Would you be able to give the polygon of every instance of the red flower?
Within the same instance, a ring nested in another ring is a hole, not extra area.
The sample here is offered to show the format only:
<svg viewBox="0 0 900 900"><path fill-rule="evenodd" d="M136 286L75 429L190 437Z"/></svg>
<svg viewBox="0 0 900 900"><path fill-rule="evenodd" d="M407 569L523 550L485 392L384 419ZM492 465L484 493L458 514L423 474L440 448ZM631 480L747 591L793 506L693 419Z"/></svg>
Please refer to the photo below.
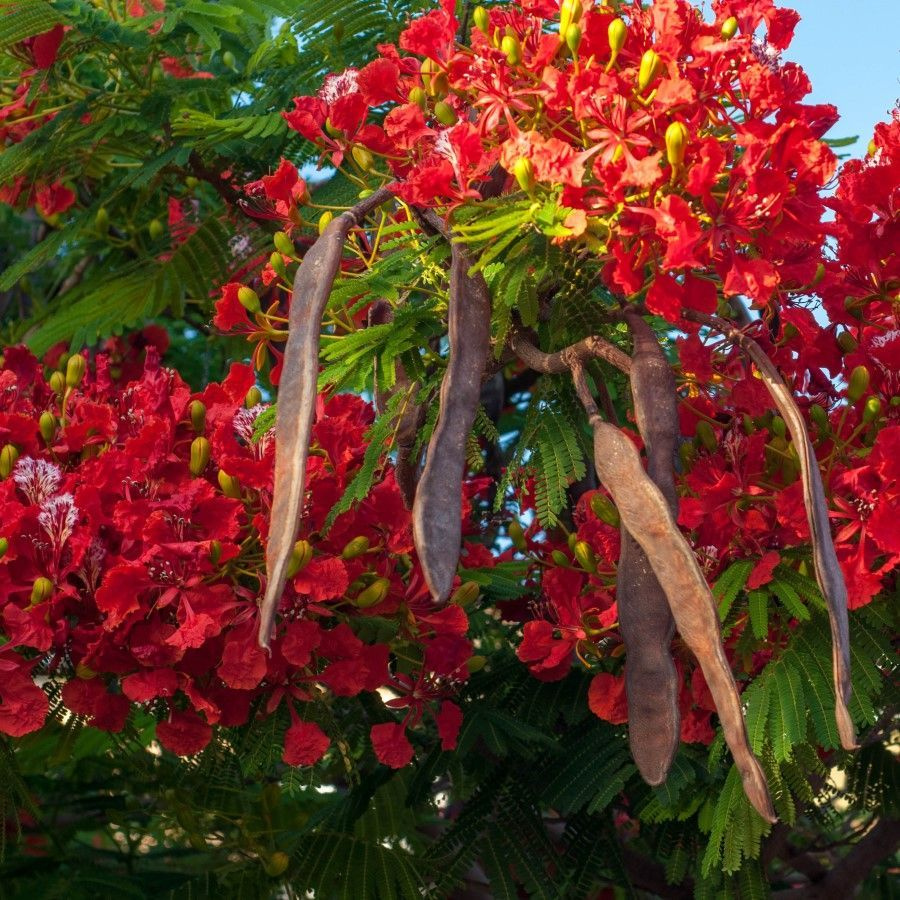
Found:
<svg viewBox="0 0 900 900"><path fill-rule="evenodd" d="M159 741L162 746L179 756L192 756L204 749L212 738L212 728L201 716L192 711L184 711L172 710L168 721L157 723L156 734Z"/></svg>
<svg viewBox="0 0 900 900"><path fill-rule="evenodd" d="M313 765L321 759L330 745L330 740L317 724L311 722L297 721L290 726L285 734L284 741L283 761L289 766L300 766Z"/></svg>
<svg viewBox="0 0 900 900"><path fill-rule="evenodd" d="M448 700L441 702L440 710L435 718L443 750L448 751L456 748L458 735L463 719L462 712L456 704Z"/></svg>
<svg viewBox="0 0 900 900"><path fill-rule="evenodd" d="M594 714L603 719L614 724L620 724L626 722L628 718L624 676L617 676L607 673L599 673L593 678L589 687L588 698L589 707Z"/></svg>
<svg viewBox="0 0 900 900"><path fill-rule="evenodd" d="M374 752L379 761L392 768L397 769L402 768L410 763L414 754L414 748L407 738L405 725L397 723L385 723L372 726L370 734Z"/></svg>

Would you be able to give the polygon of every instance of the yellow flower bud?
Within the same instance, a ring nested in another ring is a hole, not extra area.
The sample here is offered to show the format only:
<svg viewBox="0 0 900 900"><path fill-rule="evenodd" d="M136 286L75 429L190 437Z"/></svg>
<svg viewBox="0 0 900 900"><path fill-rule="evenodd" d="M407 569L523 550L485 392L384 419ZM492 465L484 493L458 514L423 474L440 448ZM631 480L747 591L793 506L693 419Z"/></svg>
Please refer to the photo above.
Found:
<svg viewBox="0 0 900 900"><path fill-rule="evenodd" d="M517 65L521 63L521 45L518 39L515 35L505 35L501 42L501 50L506 55L507 61L510 65Z"/></svg>
<svg viewBox="0 0 900 900"><path fill-rule="evenodd" d="M148 231L149 235L152 240L158 240L164 234L165 228L162 222L158 219L152 219L148 226Z"/></svg>
<svg viewBox="0 0 900 900"><path fill-rule="evenodd" d="M5 479L10 475L18 460L19 456L19 450L12 444L6 444L0 451L0 479Z"/></svg>
<svg viewBox="0 0 900 900"><path fill-rule="evenodd" d="M872 158L876 153L878 149L876 142L873 137L868 143L867 148L867 155Z"/></svg>
<svg viewBox="0 0 900 900"><path fill-rule="evenodd" d="M282 851L275 851L269 855L264 859L263 866L266 875L274 878L282 876L286 872L290 865L290 858L288 854Z"/></svg>
<svg viewBox="0 0 900 900"><path fill-rule="evenodd" d="M199 179L194 176L185 176L185 185L189 191L195 190L199 185Z"/></svg>
<svg viewBox="0 0 900 900"><path fill-rule="evenodd" d="M679 121L675 121L668 126L665 133L666 156L668 161L675 171L680 170L684 160L686 145L689 139L689 133L685 125Z"/></svg>
<svg viewBox="0 0 900 900"><path fill-rule="evenodd" d="M319 236L323 234L334 219L333 213L330 211L324 211L321 215L318 221L318 230Z"/></svg>
<svg viewBox="0 0 900 900"><path fill-rule="evenodd" d="M618 510L609 498L604 495L597 493L592 496L590 502L591 509L596 517L608 525L615 527L619 527L620 523L620 516Z"/></svg>
<svg viewBox="0 0 900 900"><path fill-rule="evenodd" d="M312 545L308 541L300 539L294 545L287 570L287 577L292 578L308 564L312 557L313 553Z"/></svg>
<svg viewBox="0 0 900 900"><path fill-rule="evenodd" d="M246 408L251 409L262 402L262 395L260 389L255 386L249 389L245 397L244 404Z"/></svg>
<svg viewBox="0 0 900 900"><path fill-rule="evenodd" d="M590 573L597 573L597 564L595 555L590 545L586 541L580 540L575 543L573 550L576 559L581 567L586 571Z"/></svg>
<svg viewBox="0 0 900 900"><path fill-rule="evenodd" d="M241 286L238 291L238 299L240 303L246 310L252 314L260 312L261 308L259 297L253 289L247 286Z"/></svg>
<svg viewBox="0 0 900 900"><path fill-rule="evenodd" d="M565 32L564 37L567 46L573 55L576 56L582 40L582 30L580 26L573 23L568 26Z"/></svg>
<svg viewBox="0 0 900 900"><path fill-rule="evenodd" d="M427 103L427 96L423 88L416 86L409 91L408 98L409 103L417 105L424 111Z"/></svg>
<svg viewBox="0 0 900 900"><path fill-rule="evenodd" d="M870 380L870 374L868 369L863 364L854 368L848 381L847 397L850 402L855 403L861 398L868 388Z"/></svg>
<svg viewBox="0 0 900 900"><path fill-rule="evenodd" d="M57 420L55 415L48 411L44 411L39 418L39 430L45 442L49 445L52 441L56 433L57 427Z"/></svg>
<svg viewBox="0 0 900 900"><path fill-rule="evenodd" d="M206 408L203 402L195 399L191 403L189 408L190 412L190 418L193 429L198 435L203 432L205 428Z"/></svg>
<svg viewBox="0 0 900 900"><path fill-rule="evenodd" d="M729 40L734 37L738 29L738 20L733 15L723 22L721 30L721 37L725 40Z"/></svg>
<svg viewBox="0 0 900 900"><path fill-rule="evenodd" d="M84 357L80 354L76 354L70 357L66 365L65 383L67 387L73 388L78 386L81 382L85 374L87 365Z"/></svg>
<svg viewBox="0 0 900 900"><path fill-rule="evenodd" d="M0 560L6 555L9 547L9 542L7 538L0 538Z"/></svg>
<svg viewBox="0 0 900 900"><path fill-rule="evenodd" d="M527 542L524 531L520 523L517 519L512 519L508 526L508 535L517 550L527 550Z"/></svg>
<svg viewBox="0 0 900 900"><path fill-rule="evenodd" d="M269 264L272 268L272 271L281 278L287 278L287 270L284 266L284 260L279 252L276 250L269 258Z"/></svg>
<svg viewBox="0 0 900 900"><path fill-rule="evenodd" d="M50 377L49 384L53 392L59 394L63 392L65 388L65 375L61 372L55 370Z"/></svg>
<svg viewBox="0 0 900 900"><path fill-rule="evenodd" d="M273 242L276 249L284 256L292 257L296 255L294 243L288 235L283 231L277 231L273 237Z"/></svg>
<svg viewBox="0 0 900 900"><path fill-rule="evenodd" d="M444 101L438 101L434 107L434 116L440 123L446 126L452 126L458 121L458 117L455 111L451 105Z"/></svg>
<svg viewBox="0 0 900 900"><path fill-rule="evenodd" d="M608 73L611 70L615 63L620 52L626 41L628 33L628 28L624 21L619 18L615 18L610 23L608 27L608 41L611 53L610 58L605 68Z"/></svg>
<svg viewBox="0 0 900 900"><path fill-rule="evenodd" d="M341 555L344 560L349 560L365 554L369 550L370 544L369 539L364 536L358 536L347 543L343 549Z"/></svg>
<svg viewBox="0 0 900 900"><path fill-rule="evenodd" d="M203 472L208 464L210 457L211 447L207 438L199 436L192 441L190 452L190 461L189 465L191 473L195 476L200 476Z"/></svg>
<svg viewBox="0 0 900 900"><path fill-rule="evenodd" d="M515 162L513 168L513 173L521 189L530 195L535 191L536 183L533 165L530 159L523 157L519 157Z"/></svg>
<svg viewBox="0 0 900 900"><path fill-rule="evenodd" d="M31 593L30 602L32 607L44 601L50 597L54 590L54 584L49 578L43 577L39 577L34 581Z"/></svg>
<svg viewBox="0 0 900 900"><path fill-rule="evenodd" d="M218 482L221 489L226 496L233 499L240 499L241 495L240 483L237 478L220 469L217 475Z"/></svg>
<svg viewBox="0 0 900 900"><path fill-rule="evenodd" d="M483 6L477 6L473 13L473 21L476 27L486 35L489 33L489 13Z"/></svg>
<svg viewBox="0 0 900 900"><path fill-rule="evenodd" d="M375 580L370 586L365 589L352 601L354 606L364 609L373 607L381 603L388 595L390 588L390 580L382 577Z"/></svg>
<svg viewBox="0 0 900 900"><path fill-rule="evenodd" d="M560 35L565 35L567 30L571 25L579 22L583 13L583 9L581 0L563 0L560 7Z"/></svg>
<svg viewBox="0 0 900 900"><path fill-rule="evenodd" d="M343 136L343 131L335 126L331 123L330 119L326 119L324 127L325 132L332 138L338 138Z"/></svg>
<svg viewBox="0 0 900 900"><path fill-rule="evenodd" d="M356 163L363 172L372 172L375 168L375 159L372 153L366 148L360 145L354 145L351 150L351 156Z"/></svg>
<svg viewBox="0 0 900 900"><path fill-rule="evenodd" d="M95 230L101 235L105 235L109 228L110 221L108 212L105 207L100 206L95 215L94 224Z"/></svg>
<svg viewBox="0 0 900 900"><path fill-rule="evenodd" d="M467 607L477 599L480 593L480 587L477 582L471 581L466 581L451 595L449 602L463 608Z"/></svg>
<svg viewBox="0 0 900 900"><path fill-rule="evenodd" d="M638 83L638 90L642 92L656 79L662 67L662 61L654 49L650 48L643 55L639 66Z"/></svg>

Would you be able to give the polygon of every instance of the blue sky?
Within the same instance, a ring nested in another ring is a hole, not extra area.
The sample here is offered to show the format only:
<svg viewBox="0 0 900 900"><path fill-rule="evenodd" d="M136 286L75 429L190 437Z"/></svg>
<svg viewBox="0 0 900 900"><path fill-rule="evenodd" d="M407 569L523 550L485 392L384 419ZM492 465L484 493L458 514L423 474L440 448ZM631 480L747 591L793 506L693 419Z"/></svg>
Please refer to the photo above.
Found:
<svg viewBox="0 0 900 900"><path fill-rule="evenodd" d="M864 152L876 122L887 119L900 94L900 0L783 0L783 5L796 9L802 17L795 32L794 40L784 57L802 65L811 79L813 87L812 102L831 102L838 107L841 118L828 137L860 136L860 140L852 151L855 156Z"/></svg>

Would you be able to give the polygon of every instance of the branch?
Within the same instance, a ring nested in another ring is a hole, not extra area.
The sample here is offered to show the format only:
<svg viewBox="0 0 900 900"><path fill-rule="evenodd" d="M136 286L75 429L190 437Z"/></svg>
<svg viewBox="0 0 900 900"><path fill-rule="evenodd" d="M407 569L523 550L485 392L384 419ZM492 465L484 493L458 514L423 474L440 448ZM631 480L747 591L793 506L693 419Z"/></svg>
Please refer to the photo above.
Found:
<svg viewBox="0 0 900 900"><path fill-rule="evenodd" d="M582 365L590 359L596 358L602 359L627 374L631 373L632 361L628 355L603 338L596 336L590 336L572 345L554 353L544 353L527 340L521 332L514 331L509 338L509 345L518 358L532 369L547 374L561 374L571 369L571 364L567 360L573 359Z"/></svg>
<svg viewBox="0 0 900 900"><path fill-rule="evenodd" d="M804 498L812 544L814 565L818 583L827 605L832 638L833 656L833 674L836 697L835 715L842 746L846 749L855 749L857 745L853 722L847 707L851 695L849 633L847 591L831 536L827 503L818 462L801 413L791 393L774 364L756 342L727 321L692 310L685 310L684 317L714 329L741 347L753 362L787 426L799 457Z"/></svg>

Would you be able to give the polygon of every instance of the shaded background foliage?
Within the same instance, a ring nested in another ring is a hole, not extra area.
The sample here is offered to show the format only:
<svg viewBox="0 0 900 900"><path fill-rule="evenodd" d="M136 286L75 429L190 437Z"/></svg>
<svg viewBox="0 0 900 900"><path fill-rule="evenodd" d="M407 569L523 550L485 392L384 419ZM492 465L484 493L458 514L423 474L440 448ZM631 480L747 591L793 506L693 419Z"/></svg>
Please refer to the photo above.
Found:
<svg viewBox="0 0 900 900"><path fill-rule="evenodd" d="M280 762L285 713L239 729L220 729L203 753L189 761L147 749L156 721L149 713L135 714L120 734L99 733L65 712L56 697L49 725L32 736L0 743L0 801L4 811L2 896L265 897L313 889L320 897L546 897L635 896L764 898L804 875L822 896L843 896L863 876L867 895L889 896L898 817L895 757L888 748L894 699L883 669L890 656L890 603L869 606L854 618L856 717L870 726L856 755L834 749L827 631L813 587L786 574L749 610L758 634L776 601L800 604L808 621L791 635L791 648L745 694L751 742L762 757L782 823L768 831L745 804L721 744L682 746L666 786L651 790L636 775L622 727L600 721L587 708L590 674L579 669L556 683L537 683L507 648L507 629L487 606L471 614L472 634L490 663L463 690L464 723L456 751L439 751L432 733L422 732L416 767L395 771L374 763L363 753L369 724L387 719L377 704L358 697L331 708L347 750L314 770L293 769ZM315 91L326 73L369 60L376 42L394 40L408 17L430 2L235 0L220 4L171 0L160 14L129 16L123 3L11 0L2 4L0 73L9 86L28 61L21 41L63 23L69 28L64 59L32 78L26 99L51 97L57 114L0 153L0 184L29 188L60 179L76 193L77 204L64 216L0 206L0 339L4 345L25 341L38 355L65 340L75 349L148 322L163 324L173 338L166 361L197 389L247 355L244 340L215 334L210 324L214 291L267 260L276 223L257 217L233 188L268 173L281 156L312 164L317 151L282 124L292 97ZM569 482L584 478L583 441L570 393L520 376L506 382L503 414L482 423L482 434L526 434L539 480L536 501L541 520L571 525ZM481 585L494 604L518 603L517 571L499 566ZM326 356L333 382L358 391L372 386L352 357ZM338 175L312 191L318 202L346 202L357 190ZM719 579L724 614L742 592L749 569ZM164 77L160 62L168 58L209 78ZM500 471L502 444L485 459L491 475ZM613 401L624 418L624 400L613 388ZM577 291L580 273L562 271ZM546 258L543 270L558 270L559 259ZM521 304L518 285L502 287ZM829 882L831 868L851 881ZM567 315L589 315L575 303Z"/></svg>

